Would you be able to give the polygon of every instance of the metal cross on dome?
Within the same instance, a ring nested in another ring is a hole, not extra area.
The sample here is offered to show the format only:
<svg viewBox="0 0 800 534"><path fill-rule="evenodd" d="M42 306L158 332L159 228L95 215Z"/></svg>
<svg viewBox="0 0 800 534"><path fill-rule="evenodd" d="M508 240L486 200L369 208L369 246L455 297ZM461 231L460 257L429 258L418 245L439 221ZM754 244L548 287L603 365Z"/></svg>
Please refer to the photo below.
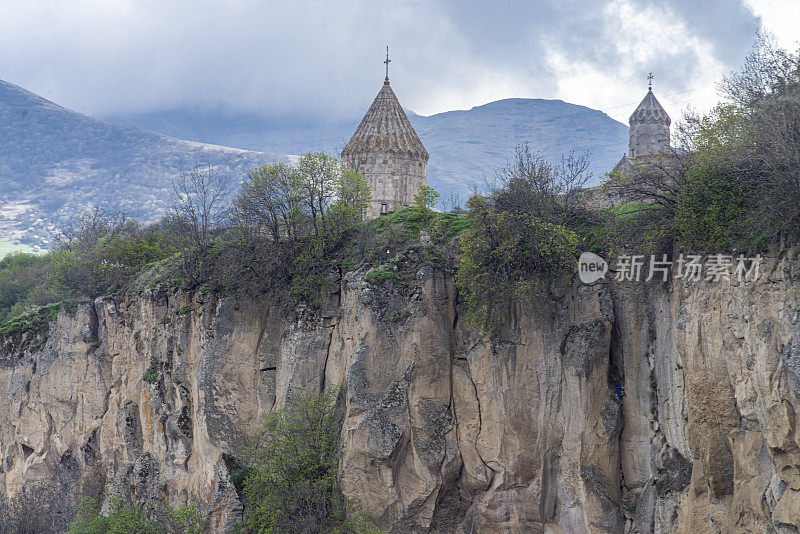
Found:
<svg viewBox="0 0 800 534"><path fill-rule="evenodd" d="M651 72L650 72L647 77L647 78L649 82L649 88L651 91L652 87L652 81L654 77L653 73ZM387 54L388 52L388 46L387 48Z"/></svg>
<svg viewBox="0 0 800 534"><path fill-rule="evenodd" d="M388 72L389 64L391 61L389 58L389 47L387 44L386 51L386 58L384 62L383 62L386 66L386 80L388 80Z"/></svg>

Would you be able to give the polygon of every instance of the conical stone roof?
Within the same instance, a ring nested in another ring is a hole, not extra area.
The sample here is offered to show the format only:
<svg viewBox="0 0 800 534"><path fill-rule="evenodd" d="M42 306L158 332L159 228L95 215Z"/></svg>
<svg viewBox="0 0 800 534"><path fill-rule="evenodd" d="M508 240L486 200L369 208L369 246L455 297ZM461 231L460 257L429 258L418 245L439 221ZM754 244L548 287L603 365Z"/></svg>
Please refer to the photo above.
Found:
<svg viewBox="0 0 800 534"><path fill-rule="evenodd" d="M652 89L650 89L642 101L630 117L629 124L640 123L657 123L669 125L671 121L669 116L653 94Z"/></svg>
<svg viewBox="0 0 800 534"><path fill-rule="evenodd" d="M387 79L353 135L342 152L342 157L376 151L387 152L398 154L403 153L427 161L429 156L393 91Z"/></svg>

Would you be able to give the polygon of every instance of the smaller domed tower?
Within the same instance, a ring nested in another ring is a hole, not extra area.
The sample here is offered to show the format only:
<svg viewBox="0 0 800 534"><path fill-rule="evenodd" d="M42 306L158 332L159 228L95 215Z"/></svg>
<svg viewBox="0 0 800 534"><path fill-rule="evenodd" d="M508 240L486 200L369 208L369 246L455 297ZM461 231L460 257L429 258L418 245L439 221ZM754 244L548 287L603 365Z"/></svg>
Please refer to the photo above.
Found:
<svg viewBox="0 0 800 534"><path fill-rule="evenodd" d="M387 50L387 74L381 89L353 135L341 153L341 159L344 167L358 171L364 176L371 189L372 199L367 218L372 219L394 210L397 206L413 204L415 195L421 185L426 185L427 162L429 155L411 124L390 85L388 77L388 54Z"/></svg>
<svg viewBox="0 0 800 534"><path fill-rule="evenodd" d="M651 86L645 97L630 117L629 122L630 126L629 135L629 157L633 158L644 155L669 153L670 147L670 118L653 93Z"/></svg>

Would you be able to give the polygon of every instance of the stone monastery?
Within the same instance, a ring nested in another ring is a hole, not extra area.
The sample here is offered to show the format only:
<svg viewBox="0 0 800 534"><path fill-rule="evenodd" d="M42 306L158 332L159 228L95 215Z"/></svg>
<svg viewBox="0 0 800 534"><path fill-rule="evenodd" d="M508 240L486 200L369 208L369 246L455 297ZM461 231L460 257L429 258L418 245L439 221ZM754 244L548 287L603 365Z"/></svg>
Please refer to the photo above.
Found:
<svg viewBox="0 0 800 534"><path fill-rule="evenodd" d="M651 84L647 93L641 102L629 118L629 151L614 168L612 172L623 173L631 168L630 166L636 158L647 158L656 155L670 154L670 129L671 119L654 95Z"/></svg>
<svg viewBox="0 0 800 534"><path fill-rule="evenodd" d="M387 71L383 85L355 132L341 153L341 159L344 167L355 170L364 175L372 193L371 206L367 214L368 219L393 211L396 206L412 204L419 187L426 184L428 153L411 124L390 85L388 74L388 53L387 49Z"/></svg>
<svg viewBox="0 0 800 534"><path fill-rule="evenodd" d="M341 153L341 160L344 167L358 171L365 177L372 193L372 200L366 218L372 219L393 211L396 207L412 204L419 187L426 184L428 153L406 115L390 85L388 74L388 49L386 75L383 85L353 135ZM615 167L614 172L625 171L636 158L670 153L670 118L653 93L651 84L646 95L629 119L629 151Z"/></svg>

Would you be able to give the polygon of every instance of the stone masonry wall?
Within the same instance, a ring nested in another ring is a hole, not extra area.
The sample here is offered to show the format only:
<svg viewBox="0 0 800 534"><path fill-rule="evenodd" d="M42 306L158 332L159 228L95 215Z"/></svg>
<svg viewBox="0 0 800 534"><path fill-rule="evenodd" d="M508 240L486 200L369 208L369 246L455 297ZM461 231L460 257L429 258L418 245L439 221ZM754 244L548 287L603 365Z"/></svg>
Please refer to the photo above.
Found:
<svg viewBox="0 0 800 534"><path fill-rule="evenodd" d="M367 215L368 219L376 218L381 214L382 204L386 204L386 211L392 211L401 205L410 205L414 203L414 197L420 186L426 184L427 163L421 159L402 154L398 154L387 152L374 152L362 157L356 161L352 158L345 158L343 162L346 167L360 172L365 176L372 192L371 206Z"/></svg>

